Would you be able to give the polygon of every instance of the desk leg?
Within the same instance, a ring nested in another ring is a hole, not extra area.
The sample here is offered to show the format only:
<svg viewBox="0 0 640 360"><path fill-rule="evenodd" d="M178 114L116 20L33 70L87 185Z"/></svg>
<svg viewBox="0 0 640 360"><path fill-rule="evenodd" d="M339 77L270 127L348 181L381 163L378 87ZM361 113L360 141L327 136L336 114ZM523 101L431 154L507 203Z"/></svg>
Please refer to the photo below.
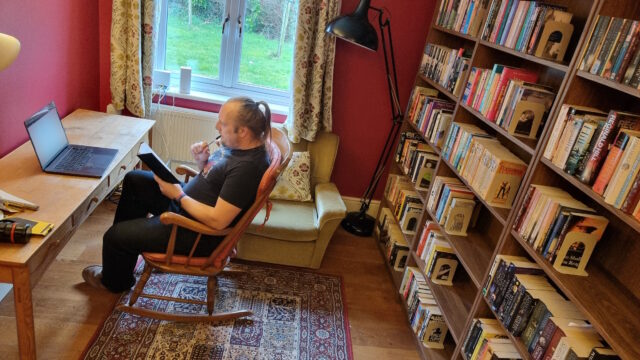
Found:
<svg viewBox="0 0 640 360"><path fill-rule="evenodd" d="M12 268L13 280L13 286L18 338L20 359L36 359L35 335L34 326L32 301L29 270L26 266L22 268Z"/></svg>

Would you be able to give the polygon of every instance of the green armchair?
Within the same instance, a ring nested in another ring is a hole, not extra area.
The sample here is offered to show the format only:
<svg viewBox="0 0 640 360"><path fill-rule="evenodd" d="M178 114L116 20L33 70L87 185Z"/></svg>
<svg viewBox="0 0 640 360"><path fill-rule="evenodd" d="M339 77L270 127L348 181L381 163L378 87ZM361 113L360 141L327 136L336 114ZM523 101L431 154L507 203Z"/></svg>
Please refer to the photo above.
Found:
<svg viewBox="0 0 640 360"><path fill-rule="evenodd" d="M269 219L264 227L260 227L264 220L264 209L257 215L238 243L236 256L241 259L312 268L319 268L327 246L337 227L346 214L346 207L335 184L330 182L339 142L338 136L329 132L321 132L314 142L303 141L292 145L293 151L309 151L311 159L311 181L312 202L272 200L273 204Z"/></svg>

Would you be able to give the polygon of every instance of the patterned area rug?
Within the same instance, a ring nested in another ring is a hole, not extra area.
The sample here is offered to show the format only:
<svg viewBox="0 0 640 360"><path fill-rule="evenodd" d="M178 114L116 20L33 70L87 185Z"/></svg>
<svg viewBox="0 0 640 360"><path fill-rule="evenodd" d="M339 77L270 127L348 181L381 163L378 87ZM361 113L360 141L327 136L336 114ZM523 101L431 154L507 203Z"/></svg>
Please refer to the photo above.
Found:
<svg viewBox="0 0 640 360"><path fill-rule="evenodd" d="M123 313L115 310L109 315L94 341L87 350L85 359L285 359L353 359L348 322L340 277L319 274L285 268L251 264L238 264L233 267L247 270L240 274L221 275L218 279L218 289L215 304L215 311L227 311L235 309L251 309L254 313L251 318L212 324L198 323L192 324L153 320ZM206 299L206 279L202 277L190 277L172 274L154 273L145 288L145 292L166 295ZM207 313L204 306L140 298L136 305L159 310L165 309L177 313ZM119 301L124 304L130 296L125 293Z"/></svg>

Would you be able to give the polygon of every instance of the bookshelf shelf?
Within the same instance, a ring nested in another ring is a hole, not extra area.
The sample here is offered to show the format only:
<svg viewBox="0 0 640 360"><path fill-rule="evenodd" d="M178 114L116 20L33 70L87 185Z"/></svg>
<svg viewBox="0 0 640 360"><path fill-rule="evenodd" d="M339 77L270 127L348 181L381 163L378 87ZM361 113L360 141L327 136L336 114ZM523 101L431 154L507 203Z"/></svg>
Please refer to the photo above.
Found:
<svg viewBox="0 0 640 360"><path fill-rule="evenodd" d="M393 282L394 286L395 289L399 289L402 281L403 273L402 271L395 271L388 261L385 252L385 250L382 243L378 240L377 241L379 250L380 250L382 256Z"/></svg>
<svg viewBox="0 0 640 360"><path fill-rule="evenodd" d="M596 193L588 186L584 184L574 177L564 172L547 159L543 157L541 157L540 161L553 171L559 175L564 179L580 190L587 196L632 228L637 232L640 232L640 222L631 216L605 202L604 198Z"/></svg>
<svg viewBox="0 0 640 360"><path fill-rule="evenodd" d="M422 139L430 146L435 153L439 156L441 155L441 149L427 139L425 137L423 133L417 128L415 124L408 120L405 121L408 123L412 130L421 135Z"/></svg>
<svg viewBox="0 0 640 360"><path fill-rule="evenodd" d="M477 199L491 212L502 225L505 225L510 209L498 208L491 206L482 198L479 195L474 188L471 187L467 180L463 178L448 160L441 158L441 162L446 164L450 171L454 173L464 184L468 189L472 191Z"/></svg>
<svg viewBox="0 0 640 360"><path fill-rule="evenodd" d="M411 234L407 234L403 232L402 233L404 238L406 242L409 246L412 246L413 238L414 240L415 235ZM391 202L387 199L385 197L385 204L382 205L387 206L391 208ZM393 220L396 224L399 224L399 221L395 215L394 213ZM383 255L384 253L384 247L383 249Z"/></svg>
<svg viewBox="0 0 640 360"><path fill-rule="evenodd" d="M424 81L455 102L458 102L458 97L454 95L454 94L450 92L441 85L434 80L429 78L422 74L418 74L419 77Z"/></svg>
<svg viewBox="0 0 640 360"><path fill-rule="evenodd" d="M584 277L561 274L554 269L551 264L533 249L520 237L518 233L512 230L511 235L543 269L546 274L589 319L594 326L610 345L614 347L620 356L625 359L640 359L640 351L637 342L640 337L640 304L627 290L610 281L610 276L595 264L589 264L586 270L590 276Z"/></svg>
<svg viewBox="0 0 640 360"><path fill-rule="evenodd" d="M479 43L480 45L494 49L510 55L524 59L528 61L536 63L562 72L567 73L569 69L568 65L541 58L528 54L511 49L507 47L495 44L484 40L480 40Z"/></svg>
<svg viewBox="0 0 640 360"><path fill-rule="evenodd" d="M411 251L416 263L425 277L439 306L440 306L447 325L456 343L460 343L463 335L465 322L471 309L472 302L475 296L476 287L468 281L458 281L462 277L457 271L454 281L457 286L446 286L433 283L426 275L425 262L416 255L415 251Z"/></svg>
<svg viewBox="0 0 640 360"><path fill-rule="evenodd" d="M458 256L459 261L464 267L472 281L478 289L482 288L484 274L489 265L490 258L493 251L483 235L476 232L469 228L467 237L447 234L439 224L437 224L439 230L447 239ZM431 218L435 220L435 216L428 207L426 210Z"/></svg>
<svg viewBox="0 0 640 360"><path fill-rule="evenodd" d="M504 129L493 122L489 121L486 117L476 110L465 104L461 103L460 102L460 106L465 110L476 117L479 120L523 150L527 153L533 156L536 146L536 139L520 139L510 134Z"/></svg>
<svg viewBox="0 0 640 360"><path fill-rule="evenodd" d="M434 24L433 29L434 29L444 33L446 33L466 40L475 42L477 39L473 36L465 34L439 26L435 25Z"/></svg>
<svg viewBox="0 0 640 360"><path fill-rule="evenodd" d="M609 80L582 70L577 70L577 76L584 79L594 82L607 87L611 89L625 93L634 97L640 100L640 90L634 88L614 81Z"/></svg>
<svg viewBox="0 0 640 360"><path fill-rule="evenodd" d="M424 203L426 203L428 195L428 191L422 190L415 188L415 182L413 190L415 190L420 198L423 202ZM403 169L399 163L394 161L395 165L402 175L408 177L408 175L404 173ZM389 203L388 198L387 201Z"/></svg>

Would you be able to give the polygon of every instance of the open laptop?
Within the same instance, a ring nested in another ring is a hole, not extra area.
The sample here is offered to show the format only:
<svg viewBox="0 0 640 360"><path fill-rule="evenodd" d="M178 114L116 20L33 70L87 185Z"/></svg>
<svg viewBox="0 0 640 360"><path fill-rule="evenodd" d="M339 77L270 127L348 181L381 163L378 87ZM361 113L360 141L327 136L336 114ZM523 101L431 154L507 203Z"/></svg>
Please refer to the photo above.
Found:
<svg viewBox="0 0 640 360"><path fill-rule="evenodd" d="M25 125L36 154L42 168L45 172L53 173L101 178L117 153L116 149L92 147L81 145L70 145L54 103L52 102L25 121Z"/></svg>

